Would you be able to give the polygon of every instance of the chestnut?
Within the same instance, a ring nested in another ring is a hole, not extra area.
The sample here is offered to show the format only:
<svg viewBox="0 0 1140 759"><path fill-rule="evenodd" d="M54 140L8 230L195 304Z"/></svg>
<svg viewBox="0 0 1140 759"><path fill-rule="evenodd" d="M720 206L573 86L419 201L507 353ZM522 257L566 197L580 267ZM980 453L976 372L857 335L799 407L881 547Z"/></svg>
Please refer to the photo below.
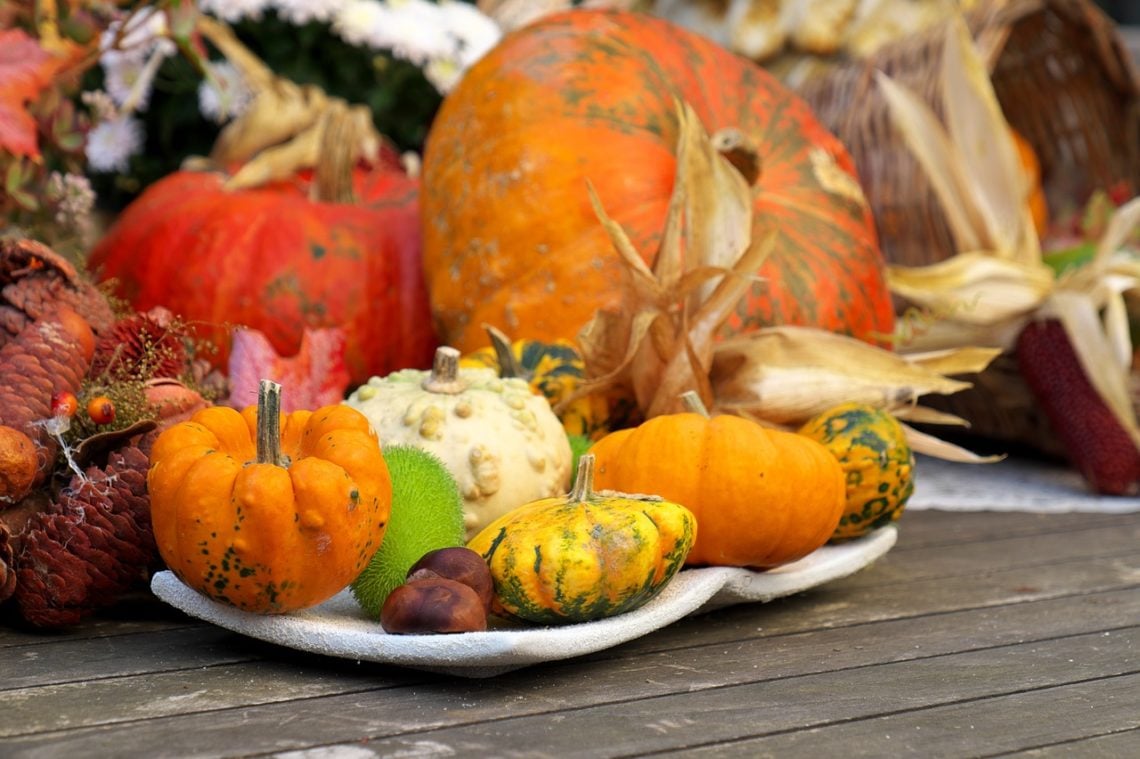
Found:
<svg viewBox="0 0 1140 759"><path fill-rule="evenodd" d="M488 565L480 554L468 548L459 546L436 549L425 554L410 568L407 576L408 580L423 579L437 576L457 581L466 585L476 592L483 604L485 611L490 611L493 595L493 580Z"/></svg>
<svg viewBox="0 0 1140 759"><path fill-rule="evenodd" d="M441 577L412 580L396 588L390 593L382 606L380 620L385 631L396 634L473 632L485 630L487 626L487 616L482 601L473 589L462 583Z"/></svg>

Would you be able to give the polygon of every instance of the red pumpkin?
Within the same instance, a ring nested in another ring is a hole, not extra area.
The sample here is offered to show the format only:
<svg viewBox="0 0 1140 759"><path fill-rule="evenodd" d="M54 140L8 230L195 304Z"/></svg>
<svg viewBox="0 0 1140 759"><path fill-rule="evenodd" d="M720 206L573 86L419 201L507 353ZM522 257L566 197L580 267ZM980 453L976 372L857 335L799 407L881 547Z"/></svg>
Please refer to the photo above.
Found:
<svg viewBox="0 0 1140 759"><path fill-rule="evenodd" d="M727 325L733 331L774 323L805 324L871 339L891 333L894 318L872 216L857 183L852 161L841 143L820 125L806 103L758 66L668 22L640 14L581 10L552 16L507 36L472 68L444 102L429 136L424 159L424 261L434 314L444 342L469 353L484 343L483 323L493 324L516 336L544 340L573 337L598 308L618 305L620 262L589 203L586 184L593 183L608 214L622 224L647 262L656 250L672 190L678 129L675 100L689 101L710 134L736 127L758 148L760 175L753 188L757 230L778 229L775 251L759 272L768 281L758 282Z"/></svg>
<svg viewBox="0 0 1140 759"><path fill-rule="evenodd" d="M189 321L219 346L217 365L224 367L229 348L229 328L238 324L263 331L280 355L294 355L299 349L304 328L341 327L346 333L348 369L355 383L402 367L429 367L436 343L421 269L417 182L391 161L372 167L357 166L353 177L355 205L310 200L311 172L300 173L290 181L230 192L223 189L223 174L180 170L149 187L123 213L92 253L91 265L101 278L117 280L117 292L140 311L162 305Z"/></svg>

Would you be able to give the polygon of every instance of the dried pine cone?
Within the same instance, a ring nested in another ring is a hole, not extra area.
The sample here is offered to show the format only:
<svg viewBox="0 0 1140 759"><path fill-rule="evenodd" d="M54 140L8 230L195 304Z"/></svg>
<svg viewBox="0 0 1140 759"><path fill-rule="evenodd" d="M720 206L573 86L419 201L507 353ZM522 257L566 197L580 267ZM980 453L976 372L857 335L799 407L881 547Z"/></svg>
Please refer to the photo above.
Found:
<svg viewBox="0 0 1140 759"><path fill-rule="evenodd" d="M14 592L17 580L14 559L14 551L11 533L6 524L0 521L0 603L8 599Z"/></svg>
<svg viewBox="0 0 1140 759"><path fill-rule="evenodd" d="M0 347L18 334L32 322L46 317L61 307L68 307L83 317L97 334L107 330L114 321L114 314L104 294L92 283L84 277L64 258L40 243L24 239L0 239Z"/></svg>
<svg viewBox="0 0 1140 759"><path fill-rule="evenodd" d="M75 476L61 497L45 511L33 516L24 533L17 561L17 585L14 597L24 620L38 627L59 627L75 624L88 615L117 601L125 593L142 585L160 562L151 527L146 481L148 457L142 448L132 445L110 454L107 467L88 467L84 477Z"/></svg>
<svg viewBox="0 0 1140 759"><path fill-rule="evenodd" d="M56 442L42 424L51 418L51 397L59 391L78 392L89 365L88 339L93 343L89 327L72 313L59 321L56 317L38 320L29 324L0 349L0 424L22 432L35 443L38 457L36 475L30 487L43 483L54 465L58 448ZM18 500L27 493L9 493L8 498ZM87 330L85 336L76 332L80 330Z"/></svg>

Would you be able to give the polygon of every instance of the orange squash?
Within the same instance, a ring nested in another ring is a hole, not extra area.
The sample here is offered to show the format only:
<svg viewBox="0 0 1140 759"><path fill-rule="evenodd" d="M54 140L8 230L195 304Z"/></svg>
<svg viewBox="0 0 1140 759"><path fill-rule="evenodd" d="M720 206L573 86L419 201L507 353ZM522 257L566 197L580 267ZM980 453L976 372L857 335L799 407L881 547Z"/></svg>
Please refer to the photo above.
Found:
<svg viewBox="0 0 1140 759"><path fill-rule="evenodd" d="M835 457L821 444L804 436L764 427L741 417L688 412L654 417L639 426L611 433L590 447L595 460L597 489L654 494L685 506L697 517L697 538L685 564L772 568L798 559L824 545L836 529L846 503L844 472Z"/></svg>
<svg viewBox="0 0 1140 759"><path fill-rule="evenodd" d="M519 339L573 339L597 309L619 305L621 262L590 204L586 182L592 183L607 213L625 228L647 262L657 248L672 193L679 126L675 102L687 100L723 151L753 182L753 217L759 230L776 230L775 246L752 290L726 324L732 333L778 322L814 326L871 340L892 332L894 315L872 217L855 176L853 162L842 144L819 123L806 103L762 68L681 27L644 14L579 10L553 15L508 35L470 70L443 103L428 138L423 163L423 260L433 312L443 342L469 354L483 345L482 324L494 324ZM739 137L735 152L727 144Z"/></svg>
<svg viewBox="0 0 1140 759"><path fill-rule="evenodd" d="M258 405L240 412L226 407L211 407L164 431L153 445L148 481L155 538L164 562L184 583L212 599L254 613L286 613L321 603L348 585L363 570L381 544L391 506L391 482L377 438L360 412L341 404L283 415L279 411L279 385L263 383Z"/></svg>

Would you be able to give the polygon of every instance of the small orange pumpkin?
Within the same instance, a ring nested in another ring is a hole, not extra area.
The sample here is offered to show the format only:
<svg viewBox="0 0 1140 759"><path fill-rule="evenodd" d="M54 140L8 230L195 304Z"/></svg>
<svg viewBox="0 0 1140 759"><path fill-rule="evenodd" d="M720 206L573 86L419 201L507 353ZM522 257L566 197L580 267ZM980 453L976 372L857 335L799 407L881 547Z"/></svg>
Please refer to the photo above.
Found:
<svg viewBox="0 0 1140 759"><path fill-rule="evenodd" d="M639 426L610 433L589 449L596 459L597 488L655 494L686 506L697 517L697 539L685 562L689 565L717 565L770 568L794 561L824 545L835 530L846 504L844 472L835 457L821 444L804 436L765 427L742 417L689 412L653 417ZM686 402L692 409L696 404L687 393Z"/></svg>
<svg viewBox="0 0 1140 759"><path fill-rule="evenodd" d="M212 599L253 613L284 613L320 604L348 585L363 570L381 544L391 507L391 482L376 435L361 412L341 404L281 415L279 384L263 381L258 404L241 412L221 406L202 409L189 420L165 429L153 446L148 481L155 538L164 562L184 583Z"/></svg>

